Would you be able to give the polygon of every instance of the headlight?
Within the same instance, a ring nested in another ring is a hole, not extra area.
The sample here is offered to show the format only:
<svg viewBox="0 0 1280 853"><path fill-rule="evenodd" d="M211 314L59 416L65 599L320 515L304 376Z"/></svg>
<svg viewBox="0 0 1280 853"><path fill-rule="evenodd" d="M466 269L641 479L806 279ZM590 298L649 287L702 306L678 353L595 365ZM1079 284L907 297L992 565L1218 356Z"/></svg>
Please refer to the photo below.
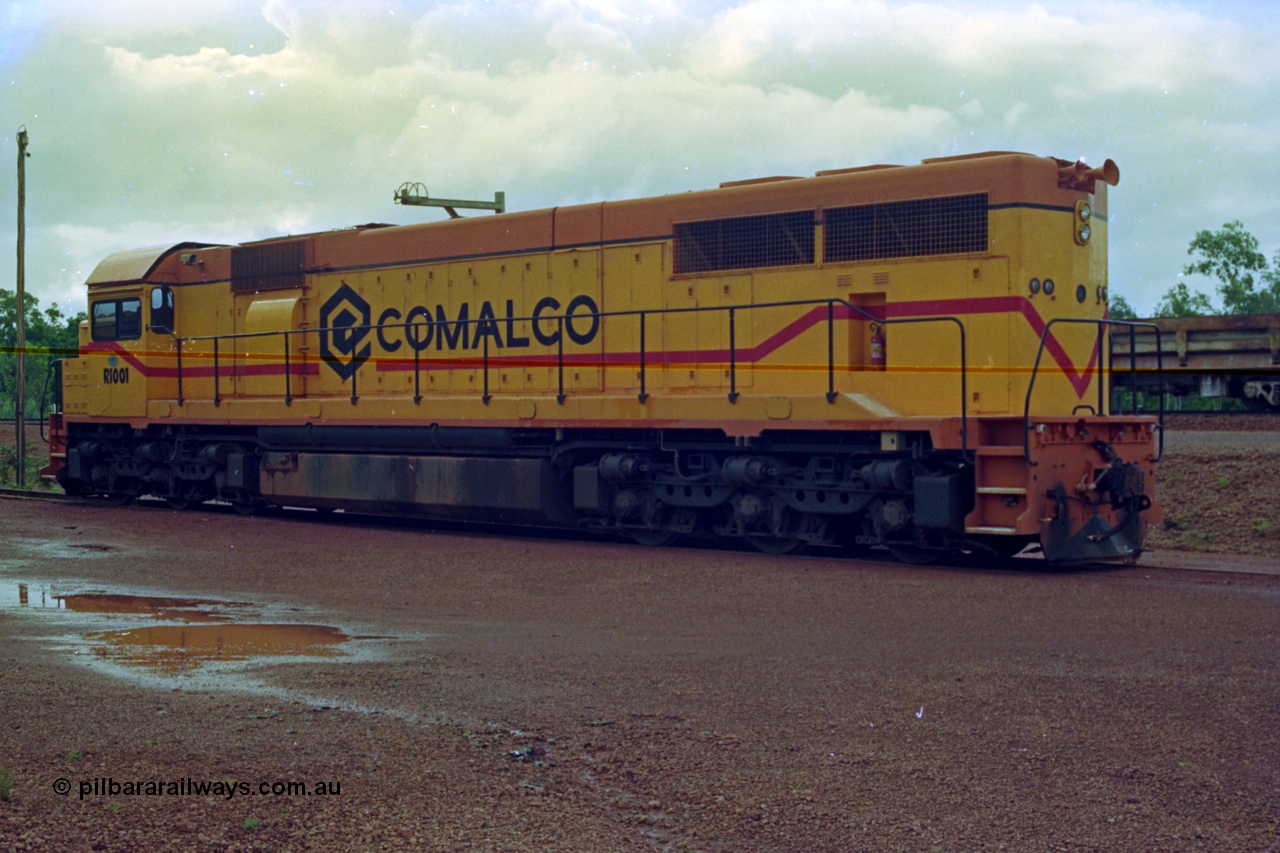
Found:
<svg viewBox="0 0 1280 853"><path fill-rule="evenodd" d="M1090 221L1092 217L1092 206L1086 201L1082 200L1075 203L1075 227L1074 240L1078 245L1083 246L1087 244L1091 236L1091 228Z"/></svg>
<svg viewBox="0 0 1280 853"><path fill-rule="evenodd" d="M1052 296L1055 289L1055 282L1051 279L1046 279L1043 283L1042 287L1043 291L1046 296Z"/></svg>

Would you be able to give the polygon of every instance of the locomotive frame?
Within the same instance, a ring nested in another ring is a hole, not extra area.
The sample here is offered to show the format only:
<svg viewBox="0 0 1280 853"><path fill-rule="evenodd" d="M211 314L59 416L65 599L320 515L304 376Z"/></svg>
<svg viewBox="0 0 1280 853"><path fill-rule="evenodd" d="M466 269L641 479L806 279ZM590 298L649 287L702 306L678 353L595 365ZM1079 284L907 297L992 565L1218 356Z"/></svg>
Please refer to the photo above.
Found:
<svg viewBox="0 0 1280 853"><path fill-rule="evenodd" d="M64 364L64 411L53 416L54 462L48 470L69 492L125 499L153 493L178 506L222 498L246 513L272 504L583 527L658 545L690 533L744 539L771 553L811 543L887 547L903 560L926 561L972 550L1011 554L1037 541L1050 562L1137 559L1147 524L1160 520L1152 482L1162 434L1154 417L1106 415L1106 186L1119 181L1116 168L999 153L727 184L704 192L411 226L373 226L227 247L190 243L114 255L89 278L90 319L81 328L81 356Z"/></svg>

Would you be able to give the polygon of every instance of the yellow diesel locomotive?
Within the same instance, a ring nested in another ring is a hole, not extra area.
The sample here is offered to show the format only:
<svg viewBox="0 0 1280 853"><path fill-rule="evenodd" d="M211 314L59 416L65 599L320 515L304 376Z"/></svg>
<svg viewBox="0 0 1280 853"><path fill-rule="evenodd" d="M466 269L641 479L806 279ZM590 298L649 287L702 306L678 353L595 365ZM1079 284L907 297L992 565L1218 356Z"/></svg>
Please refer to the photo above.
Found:
<svg viewBox="0 0 1280 853"><path fill-rule="evenodd" d="M658 545L685 534L737 538L778 554L811 543L888 548L905 561L926 561L970 551L1010 554L1037 542L1048 561L1133 560L1140 553L1147 525L1160 519L1152 479L1161 444L1156 418L1107 414L1107 190L1119 170L1023 154L993 153L730 183L708 191L402 226L372 225L230 246L187 243L112 255L92 272L79 356L63 363L63 405L53 420L55 459L49 471L67 492L119 500L154 494L178 506L221 499L246 512L281 505L588 528Z"/></svg>

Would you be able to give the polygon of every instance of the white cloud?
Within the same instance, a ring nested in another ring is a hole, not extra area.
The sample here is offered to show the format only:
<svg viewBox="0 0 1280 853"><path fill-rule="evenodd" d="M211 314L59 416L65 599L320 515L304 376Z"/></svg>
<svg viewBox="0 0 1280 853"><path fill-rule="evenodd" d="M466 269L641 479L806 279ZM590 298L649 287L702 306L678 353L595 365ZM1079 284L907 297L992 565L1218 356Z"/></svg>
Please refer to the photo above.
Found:
<svg viewBox="0 0 1280 853"><path fill-rule="evenodd" d="M27 15L1 97L4 111L31 130L28 282L64 293L106 251L188 239L241 240L368 221L421 219L432 214L390 206L390 194L403 180L424 180L436 195L485 197L502 188L515 209L715 186L723 180L995 149L1117 160L1126 178L1112 196L1112 285L1144 309L1174 281L1193 232L1239 216L1270 248L1280 241L1280 209L1266 178L1275 173L1278 68L1262 60L1278 36L1277 15L1265 6L1167 6L1136 0L1030 7L1010 2L901 4L836 0L760 0L732 5L590 0L415 2L224 0L108 4L61 0ZM0 275L12 280L12 260L0 254Z"/></svg>

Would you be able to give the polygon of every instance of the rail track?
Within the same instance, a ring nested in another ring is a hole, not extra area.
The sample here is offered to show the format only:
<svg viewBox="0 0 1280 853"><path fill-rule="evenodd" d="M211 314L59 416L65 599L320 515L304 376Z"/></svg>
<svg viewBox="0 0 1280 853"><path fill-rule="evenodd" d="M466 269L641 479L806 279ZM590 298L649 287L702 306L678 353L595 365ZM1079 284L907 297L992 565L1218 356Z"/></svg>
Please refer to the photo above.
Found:
<svg viewBox="0 0 1280 853"><path fill-rule="evenodd" d="M1238 410L1215 410L1193 411L1188 410L1184 411L1165 411L1166 421L1170 420L1206 418L1208 419L1235 420L1246 424L1255 418L1260 424L1274 424L1280 421L1280 411L1274 412L1267 411L1261 412L1254 412Z"/></svg>
<svg viewBox="0 0 1280 853"><path fill-rule="evenodd" d="M558 528L544 528L378 515L340 511L331 513L301 508L285 508L270 511L273 517L331 525L344 525L374 529L419 528L440 532L466 534L481 533L537 539L599 541L599 534ZM1086 571L1119 576L1137 572L1193 572L1214 574L1280 577L1280 567L1267 558L1178 551L1149 551L1138 565L1102 564L1053 569L1054 573ZM1044 567L1034 554L1004 558L976 554L949 565L954 569L990 570L1020 572L1045 572ZM103 499L75 497L58 492L28 489L0 488L0 500L46 501L92 506L120 506ZM885 552L871 551L845 552L835 548L810 547L805 552L784 558L790 560L828 559L835 556L888 565L904 566ZM683 540L678 547L691 552L738 550L757 558L766 556L749 547L735 548L721 541ZM131 504L138 509L175 511L162 499L141 497ZM201 511L228 514L236 512L231 503L209 502L201 505Z"/></svg>
<svg viewBox="0 0 1280 853"><path fill-rule="evenodd" d="M1265 433L1280 431L1280 416L1270 413L1242 412L1166 412L1164 424L1167 432L1213 431L1218 432Z"/></svg>
<svg viewBox="0 0 1280 853"><path fill-rule="evenodd" d="M40 490L8 488L0 488L0 498L21 499L45 499L66 501L72 499L64 493Z"/></svg>

